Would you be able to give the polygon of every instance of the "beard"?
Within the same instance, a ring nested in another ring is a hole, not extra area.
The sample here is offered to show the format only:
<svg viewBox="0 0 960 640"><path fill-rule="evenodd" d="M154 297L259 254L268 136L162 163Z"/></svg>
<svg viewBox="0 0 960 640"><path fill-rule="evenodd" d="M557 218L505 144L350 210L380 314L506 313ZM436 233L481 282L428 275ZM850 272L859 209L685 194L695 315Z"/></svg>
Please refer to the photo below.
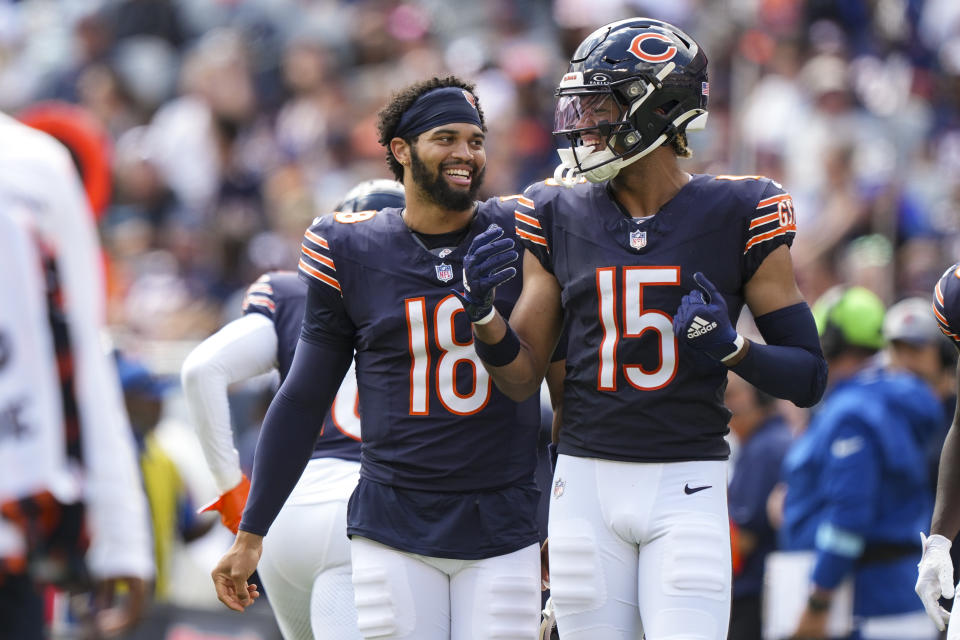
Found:
<svg viewBox="0 0 960 640"><path fill-rule="evenodd" d="M423 191L430 200L444 208L456 211L461 211L472 207L484 178L485 167L478 172L472 163L473 174L470 186L466 191L455 189L448 184L443 174L443 168L442 164L434 175L420 159L415 150L411 147L411 164L412 176L416 185Z"/></svg>

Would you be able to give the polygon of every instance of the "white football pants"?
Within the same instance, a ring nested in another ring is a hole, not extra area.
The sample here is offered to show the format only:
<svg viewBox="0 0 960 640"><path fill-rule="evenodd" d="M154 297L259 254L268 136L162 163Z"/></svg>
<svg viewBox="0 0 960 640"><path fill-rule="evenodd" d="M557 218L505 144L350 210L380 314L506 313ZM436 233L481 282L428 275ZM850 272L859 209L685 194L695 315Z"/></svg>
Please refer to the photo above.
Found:
<svg viewBox="0 0 960 640"><path fill-rule="evenodd" d="M360 640L351 579L350 546L346 531L346 512L348 499L359 478L359 463L325 458L311 460L296 487L275 520L263 542L263 553L257 569L285 640Z"/></svg>
<svg viewBox="0 0 960 640"><path fill-rule="evenodd" d="M728 629L732 575L725 461L700 461L665 463L632 463L559 455L550 503L549 536L550 583L560 637L564 640L639 640L645 632L647 640L725 640Z"/></svg>
<svg viewBox="0 0 960 640"><path fill-rule="evenodd" d="M534 640L538 632L541 605L539 547L535 544L508 554L480 560L463 560L435 558L404 552L355 535L351 541L354 585L359 625L364 638L426 640Z"/></svg>
<svg viewBox="0 0 960 640"><path fill-rule="evenodd" d="M960 596L955 596L954 605L959 608L956 612L951 614L947 629L947 640L960 640L960 605L957 605L958 600L956 599ZM960 586L959 582L957 586Z"/></svg>

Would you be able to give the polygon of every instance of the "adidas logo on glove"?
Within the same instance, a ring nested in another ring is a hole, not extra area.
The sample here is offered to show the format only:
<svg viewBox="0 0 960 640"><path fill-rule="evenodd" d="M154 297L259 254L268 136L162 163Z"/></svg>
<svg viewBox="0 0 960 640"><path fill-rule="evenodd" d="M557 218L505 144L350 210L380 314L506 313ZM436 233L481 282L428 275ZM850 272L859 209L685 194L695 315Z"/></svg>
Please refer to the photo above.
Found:
<svg viewBox="0 0 960 640"><path fill-rule="evenodd" d="M687 339L693 339L705 335L717 327L717 321L709 322L695 315L687 332Z"/></svg>

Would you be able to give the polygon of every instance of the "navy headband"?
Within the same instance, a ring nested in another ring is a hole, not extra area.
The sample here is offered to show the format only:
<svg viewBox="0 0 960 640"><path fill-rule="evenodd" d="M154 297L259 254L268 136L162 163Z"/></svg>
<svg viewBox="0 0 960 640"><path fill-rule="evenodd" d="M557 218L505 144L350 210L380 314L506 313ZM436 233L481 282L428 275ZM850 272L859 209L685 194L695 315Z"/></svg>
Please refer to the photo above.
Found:
<svg viewBox="0 0 960 640"><path fill-rule="evenodd" d="M418 135L423 132L445 124L456 123L467 123L474 124L482 129L482 125L474 96L468 91L455 87L444 87L432 90L420 96L403 114L395 132L395 137L405 138Z"/></svg>

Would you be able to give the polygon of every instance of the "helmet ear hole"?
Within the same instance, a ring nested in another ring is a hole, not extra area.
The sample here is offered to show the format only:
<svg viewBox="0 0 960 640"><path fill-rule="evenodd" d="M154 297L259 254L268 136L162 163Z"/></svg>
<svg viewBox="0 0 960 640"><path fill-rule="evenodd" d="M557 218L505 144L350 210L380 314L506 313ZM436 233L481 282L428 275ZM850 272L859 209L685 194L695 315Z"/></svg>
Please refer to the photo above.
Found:
<svg viewBox="0 0 960 640"><path fill-rule="evenodd" d="M679 102L675 100L671 100L664 103L655 110L664 115L668 115L675 109Z"/></svg>

